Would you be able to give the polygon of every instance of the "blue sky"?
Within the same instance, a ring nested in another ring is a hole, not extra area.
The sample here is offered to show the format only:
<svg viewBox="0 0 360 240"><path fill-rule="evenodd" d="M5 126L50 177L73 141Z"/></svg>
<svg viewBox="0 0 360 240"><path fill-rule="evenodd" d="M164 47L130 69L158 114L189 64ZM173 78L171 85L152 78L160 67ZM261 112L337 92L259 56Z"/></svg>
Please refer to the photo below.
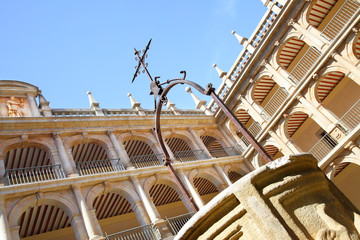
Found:
<svg viewBox="0 0 360 240"><path fill-rule="evenodd" d="M148 60L149 70L153 77L161 76L160 81L178 77L181 70L187 70L187 79L194 81L203 86L210 82L217 88L221 81L211 64L215 63L225 71L229 70L242 48L231 33L232 29L244 37L250 37L266 10L260 0L217 0L197 1L189 0L175 1L155 0L149 1L141 0L9 0L0 0L0 25L1 29L0 48L0 79L25 81L39 87L52 108L89 108L86 92L90 90L102 108L131 108L127 93L131 92L134 98L141 103L142 108L153 108L153 97L149 95L149 81L145 74L140 75L131 85L136 63L133 48L143 49L151 37L153 40L150 47ZM177 86L171 92L168 97L179 108L194 108L194 103L189 94L184 91L185 86ZM210 100L206 97L196 94L203 99Z"/></svg>

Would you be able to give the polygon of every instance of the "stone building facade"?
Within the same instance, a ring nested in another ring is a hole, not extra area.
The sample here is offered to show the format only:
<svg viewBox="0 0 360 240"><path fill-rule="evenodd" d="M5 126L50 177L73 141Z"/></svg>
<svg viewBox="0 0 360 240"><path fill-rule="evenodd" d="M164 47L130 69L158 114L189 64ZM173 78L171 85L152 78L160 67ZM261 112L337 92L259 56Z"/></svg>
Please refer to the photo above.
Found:
<svg viewBox="0 0 360 240"><path fill-rule="evenodd" d="M154 122L153 110L144 109L129 93L132 109L104 109L88 91L90 109L52 109L37 86L18 81L2 80L0 84L0 174L1 178L0 233L4 239L97 239L130 236L145 239L172 238L191 215L192 210L166 168L161 162L162 154L153 132ZM360 44L359 19L360 2L356 0L316 0L306 1L284 0L262 0L268 9L252 36L247 39L233 32L243 48L230 70L226 72L214 65L222 81L217 93L273 159L302 152L310 152L318 161L318 165L326 174L352 202L355 206L360 207L360 194L355 185L359 179L360 85ZM263 161L212 101L207 105L188 88L187 92L192 96L196 104L196 110L177 109L169 100L166 109L162 111L162 130L174 167L196 204L201 208L216 195L246 174L264 165Z"/></svg>

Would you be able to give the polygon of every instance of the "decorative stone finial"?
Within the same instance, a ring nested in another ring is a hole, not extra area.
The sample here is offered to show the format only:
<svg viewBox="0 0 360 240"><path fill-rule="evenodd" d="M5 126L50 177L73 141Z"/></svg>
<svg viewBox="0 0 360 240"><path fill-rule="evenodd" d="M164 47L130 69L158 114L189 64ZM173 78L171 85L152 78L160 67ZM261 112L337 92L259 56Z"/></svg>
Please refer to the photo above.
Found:
<svg viewBox="0 0 360 240"><path fill-rule="evenodd" d="M186 92L190 93L190 94L192 97L196 105L196 109L201 109L201 107L206 105L206 101L203 101L201 100L192 92L190 87L186 87L185 90Z"/></svg>
<svg viewBox="0 0 360 240"><path fill-rule="evenodd" d="M95 100L93 96L92 96L90 91L87 91L88 99L89 97L90 108L99 108L99 103Z"/></svg>
<svg viewBox="0 0 360 240"><path fill-rule="evenodd" d="M250 51L252 53L254 52L255 48L250 44L249 43L248 39L243 37L238 34L233 30L232 33L238 40L240 44L247 48L249 52Z"/></svg>
<svg viewBox="0 0 360 240"><path fill-rule="evenodd" d="M133 109L141 108L140 107L141 103L138 102L133 98L131 93L128 93L128 96L130 99L131 104Z"/></svg>
<svg viewBox="0 0 360 240"><path fill-rule="evenodd" d="M167 100L167 105L166 105L168 109L173 110L178 109L175 107L175 103L171 102L168 98Z"/></svg>
<svg viewBox="0 0 360 240"><path fill-rule="evenodd" d="M219 78L223 78L227 73L223 71L219 68L218 68L216 64L213 64L213 66L216 70L219 76Z"/></svg>
<svg viewBox="0 0 360 240"><path fill-rule="evenodd" d="M236 37L241 45L244 45L248 43L248 39L243 37L238 34L233 30L232 29L232 34Z"/></svg>

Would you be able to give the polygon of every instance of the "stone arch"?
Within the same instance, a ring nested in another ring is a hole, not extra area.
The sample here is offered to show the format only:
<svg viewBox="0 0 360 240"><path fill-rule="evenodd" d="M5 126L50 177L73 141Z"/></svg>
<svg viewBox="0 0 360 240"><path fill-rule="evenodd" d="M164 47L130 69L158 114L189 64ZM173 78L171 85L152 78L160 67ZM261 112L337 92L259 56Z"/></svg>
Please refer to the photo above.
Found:
<svg viewBox="0 0 360 240"><path fill-rule="evenodd" d="M168 139L175 138L183 140L190 148L190 149L195 150L197 149L197 147L191 139L192 139L192 137L189 133L183 132L178 132L166 131L165 133L164 131L163 138L165 139L166 143ZM174 152L169 144L168 142L169 148Z"/></svg>
<svg viewBox="0 0 360 240"><path fill-rule="evenodd" d="M271 75L262 75L261 77L256 80L252 87L251 92L251 97L256 104L260 106L270 92L277 84L272 78Z"/></svg>
<svg viewBox="0 0 360 240"><path fill-rule="evenodd" d="M312 113L308 111L307 110L307 109L303 107L298 106L293 108L289 115L285 120L284 127L285 128L283 132L284 132L286 139L291 139L291 137L297 130L308 117L312 115ZM289 125L292 119L295 119L291 117L303 118L301 119L302 123L296 127L295 131L290 131L289 133Z"/></svg>
<svg viewBox="0 0 360 240"><path fill-rule="evenodd" d="M302 50L307 45L304 41L297 37L293 36L286 39L279 48L276 54L276 61L279 66L283 69L289 71L289 68L291 68L293 64L295 59Z"/></svg>
<svg viewBox="0 0 360 240"><path fill-rule="evenodd" d="M348 164L352 163L357 165L360 166L360 160L354 157L350 156L344 156L336 159L332 162L333 168L330 175L330 180L332 180L333 181L337 174L341 172Z"/></svg>
<svg viewBox="0 0 360 240"><path fill-rule="evenodd" d="M352 37L352 39L346 46L347 51L346 51L348 56L349 56L353 63L359 60L360 58L360 31L355 35L354 33L349 36L350 40Z"/></svg>
<svg viewBox="0 0 360 240"><path fill-rule="evenodd" d="M42 139L27 139L23 141L19 138L15 138L2 142L0 149L1 149L0 156L2 156L5 162L4 164L7 169L11 168L11 169L27 167L48 165L55 164L58 160L54 153L57 152L56 146L53 143L55 142ZM16 159L18 155L18 159L13 161L9 163L8 159ZM26 158L23 157L26 156Z"/></svg>
<svg viewBox="0 0 360 240"><path fill-rule="evenodd" d="M231 146L226 139L224 139L222 135L218 130L212 129L207 129L205 130L201 130L198 132L200 136L210 136L214 138L220 143L223 148L231 147Z"/></svg>
<svg viewBox="0 0 360 240"><path fill-rule="evenodd" d="M157 208L160 214L163 218L166 214L166 207L165 209L161 207L163 205L175 203L177 207L180 208L181 212L185 213L192 210L190 205L185 198L172 177L168 175L162 174L157 174L150 177L145 180L144 185L144 190L150 199L152 199L154 204ZM181 202L180 206L176 204L177 202Z"/></svg>
<svg viewBox="0 0 360 240"><path fill-rule="evenodd" d="M94 209L93 203L94 203L95 198L103 194L110 192L116 192L120 194L126 198L128 200L132 207L134 207L134 205L137 201L141 201L135 190L127 184L107 183L101 183L94 186L90 189L89 190L86 196L86 202L90 209Z"/></svg>
<svg viewBox="0 0 360 240"><path fill-rule="evenodd" d="M150 137L145 134L135 133L137 134L128 133L124 134L119 135L119 139L122 143L130 159L132 156L136 156L140 155L135 153L136 152L129 152L129 147L128 145L130 141L138 141L143 143L151 150L146 150L146 153L144 154L160 154L160 153L156 147L156 140L152 137ZM140 156L142 154L141 152Z"/></svg>
<svg viewBox="0 0 360 240"><path fill-rule="evenodd" d="M31 146L41 148L46 151L50 152L57 151L57 149L53 140L46 139L30 138L29 138L24 141L19 137L20 138L14 138L6 140L0 143L0 154L4 154L5 151L7 151L20 147L24 147Z"/></svg>
<svg viewBox="0 0 360 240"><path fill-rule="evenodd" d="M18 220L23 212L30 207L37 206L41 204L51 204L56 206L62 209L70 218L76 215L80 214L78 207L76 204L76 199L69 194L51 193L40 193L38 194L34 194L26 197L22 199L15 203L8 214L9 224L10 227L18 225Z"/></svg>
<svg viewBox="0 0 360 240"><path fill-rule="evenodd" d="M189 174L189 179L191 183L195 186L194 181L194 179L199 178L203 178L211 182L216 187L219 192L223 190L224 190L223 183L220 179L221 179L217 172L216 173L215 169L211 169L207 168L209 169L202 169L195 171L191 171Z"/></svg>
<svg viewBox="0 0 360 240"><path fill-rule="evenodd" d="M225 174L229 177L230 181L233 183L240 179L242 177L246 175L248 173L241 168L241 164L229 164L225 166L224 169Z"/></svg>
<svg viewBox="0 0 360 240"><path fill-rule="evenodd" d="M65 149L71 149L72 154L75 161L76 162L77 160L74 151L75 150L79 148L84 148L91 147L91 148L99 146L98 149L99 154L99 159L91 159L93 160L97 160L112 159L117 158L117 157L114 152L113 150L112 152L113 147L111 142L109 138L105 135L94 135L88 134L82 135L78 134L70 137L64 142L64 145Z"/></svg>
<svg viewBox="0 0 360 240"><path fill-rule="evenodd" d="M319 0L312 0L307 10L306 17L306 21L313 27L317 29L326 17L329 12L331 9L336 3L336 1L333 5L329 2L325 0L329 4L325 5L320 5L317 3L321 1ZM325 13L325 16L321 16L321 15ZM322 0L323 1L324 3L324 0Z"/></svg>

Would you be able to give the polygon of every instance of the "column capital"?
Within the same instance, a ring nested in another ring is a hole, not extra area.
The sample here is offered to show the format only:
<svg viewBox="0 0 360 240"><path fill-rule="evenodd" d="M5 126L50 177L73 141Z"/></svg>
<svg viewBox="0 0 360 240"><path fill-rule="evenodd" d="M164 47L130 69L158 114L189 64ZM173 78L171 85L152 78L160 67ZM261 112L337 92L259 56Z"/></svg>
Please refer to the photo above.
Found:
<svg viewBox="0 0 360 240"><path fill-rule="evenodd" d="M109 136L114 135L114 131L116 131L114 129L110 129L106 131L106 134Z"/></svg>
<svg viewBox="0 0 360 240"><path fill-rule="evenodd" d="M331 53L331 57L335 59L337 57L341 55L335 51Z"/></svg>
<svg viewBox="0 0 360 240"><path fill-rule="evenodd" d="M80 190L81 192L81 186L77 183L73 183L75 184L71 184L71 189L75 191Z"/></svg>
<svg viewBox="0 0 360 240"><path fill-rule="evenodd" d="M316 73L315 72L312 76L312 79L316 80L319 79L319 75Z"/></svg>
<svg viewBox="0 0 360 240"><path fill-rule="evenodd" d="M53 131L52 136L54 139L58 137L61 137L62 132L54 132Z"/></svg>
<svg viewBox="0 0 360 240"><path fill-rule="evenodd" d="M289 23L288 21L288 26L294 26L295 24L295 20L294 19L290 19Z"/></svg>
<svg viewBox="0 0 360 240"><path fill-rule="evenodd" d="M304 96L303 95L299 93L296 97L296 99L300 101L301 103L301 100L305 99L304 98Z"/></svg>
<svg viewBox="0 0 360 240"><path fill-rule="evenodd" d="M350 151L354 148L357 147L354 143L353 141L350 141L346 144L345 144L344 148L351 150Z"/></svg>
<svg viewBox="0 0 360 240"><path fill-rule="evenodd" d="M265 67L269 64L268 60L264 59L262 60L260 65L264 67Z"/></svg>

